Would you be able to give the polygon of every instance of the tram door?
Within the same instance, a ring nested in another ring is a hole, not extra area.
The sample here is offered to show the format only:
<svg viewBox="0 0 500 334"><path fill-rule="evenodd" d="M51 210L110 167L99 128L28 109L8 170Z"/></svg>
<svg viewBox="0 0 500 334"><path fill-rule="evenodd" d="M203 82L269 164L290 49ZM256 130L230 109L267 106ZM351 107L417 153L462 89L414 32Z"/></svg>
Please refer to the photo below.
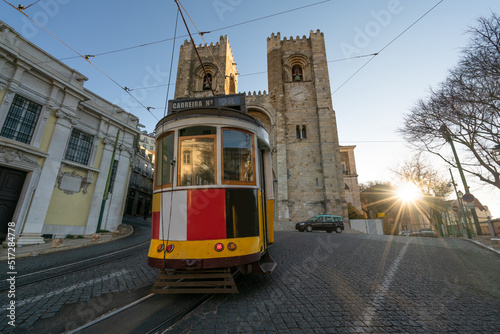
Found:
<svg viewBox="0 0 500 334"><path fill-rule="evenodd" d="M259 148L259 168L260 182L259 186L262 194L261 199L262 212L263 226L263 236L265 241L264 244L264 250L266 250L268 246L269 241L268 236L268 224L267 211L266 180L265 169L264 165L265 157L264 155L265 151Z"/></svg>

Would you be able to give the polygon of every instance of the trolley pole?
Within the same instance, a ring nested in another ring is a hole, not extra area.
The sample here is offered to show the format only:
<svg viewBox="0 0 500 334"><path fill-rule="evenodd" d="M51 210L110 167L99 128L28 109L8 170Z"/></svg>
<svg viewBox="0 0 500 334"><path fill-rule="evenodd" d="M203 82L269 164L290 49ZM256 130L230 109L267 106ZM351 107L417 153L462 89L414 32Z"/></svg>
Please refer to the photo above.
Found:
<svg viewBox="0 0 500 334"><path fill-rule="evenodd" d="M104 212L105 206L109 191L109 186L112 172L114 164L114 159L116 151L119 135L120 131L118 130L117 132L113 150L108 174L103 196L100 213L97 226L96 233L100 233L101 231L101 225Z"/></svg>

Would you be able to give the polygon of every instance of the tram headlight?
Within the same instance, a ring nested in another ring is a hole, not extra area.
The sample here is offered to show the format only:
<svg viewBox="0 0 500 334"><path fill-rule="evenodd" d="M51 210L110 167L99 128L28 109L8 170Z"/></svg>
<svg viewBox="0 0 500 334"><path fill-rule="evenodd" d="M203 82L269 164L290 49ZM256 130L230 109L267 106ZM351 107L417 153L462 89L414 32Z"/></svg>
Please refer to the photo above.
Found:
<svg viewBox="0 0 500 334"><path fill-rule="evenodd" d="M169 244L166 248L167 253L171 253L174 249L175 248L173 244Z"/></svg>
<svg viewBox="0 0 500 334"><path fill-rule="evenodd" d="M164 244L163 243L157 246L157 252L160 252L164 250Z"/></svg>
<svg viewBox="0 0 500 334"><path fill-rule="evenodd" d="M234 242L229 242L227 246L230 251L232 251L236 250L237 246Z"/></svg>
<svg viewBox="0 0 500 334"><path fill-rule="evenodd" d="M216 246L214 247L217 252L221 252L224 248L224 245L222 243L218 243L214 245Z"/></svg>

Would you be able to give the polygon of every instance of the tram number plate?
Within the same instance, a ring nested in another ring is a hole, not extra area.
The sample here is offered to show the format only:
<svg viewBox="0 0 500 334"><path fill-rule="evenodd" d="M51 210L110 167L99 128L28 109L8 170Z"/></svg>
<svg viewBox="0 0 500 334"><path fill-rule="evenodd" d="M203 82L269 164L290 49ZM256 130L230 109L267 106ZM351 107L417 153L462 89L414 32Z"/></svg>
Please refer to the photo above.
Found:
<svg viewBox="0 0 500 334"><path fill-rule="evenodd" d="M221 106L236 105L240 105L240 97L238 96L233 96L231 97L222 97L218 98L217 103L218 101L217 105Z"/></svg>

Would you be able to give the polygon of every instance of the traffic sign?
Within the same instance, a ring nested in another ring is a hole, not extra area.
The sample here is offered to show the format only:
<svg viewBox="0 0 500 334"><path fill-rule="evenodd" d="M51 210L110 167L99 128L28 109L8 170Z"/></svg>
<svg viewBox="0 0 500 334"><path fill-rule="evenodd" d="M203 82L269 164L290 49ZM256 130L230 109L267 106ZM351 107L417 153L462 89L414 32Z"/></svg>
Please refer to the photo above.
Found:
<svg viewBox="0 0 500 334"><path fill-rule="evenodd" d="M464 195L463 196L463 201L467 202L468 203L472 203L474 200L474 196L471 194L466 194Z"/></svg>
<svg viewBox="0 0 500 334"><path fill-rule="evenodd" d="M456 205L455 204L452 208L452 209L454 212L458 212L459 211L459 207Z"/></svg>
<svg viewBox="0 0 500 334"><path fill-rule="evenodd" d="M388 223L393 223L394 221L395 220L391 217L388 218Z"/></svg>

